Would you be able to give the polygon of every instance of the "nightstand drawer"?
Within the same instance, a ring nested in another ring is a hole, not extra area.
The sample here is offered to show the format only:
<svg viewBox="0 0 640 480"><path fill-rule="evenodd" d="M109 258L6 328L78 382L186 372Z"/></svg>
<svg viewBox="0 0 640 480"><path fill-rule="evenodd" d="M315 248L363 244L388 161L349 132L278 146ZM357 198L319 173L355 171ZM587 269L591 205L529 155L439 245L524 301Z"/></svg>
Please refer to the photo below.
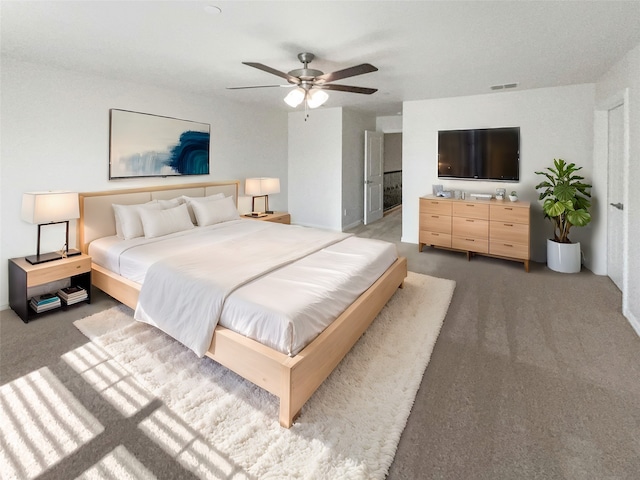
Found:
<svg viewBox="0 0 640 480"><path fill-rule="evenodd" d="M268 221L273 223L290 224L290 214L286 213L277 213L265 219L265 221Z"/></svg>
<svg viewBox="0 0 640 480"><path fill-rule="evenodd" d="M33 266L33 270L27 272L27 287L30 287L66 278L91 271L91 258L84 256L77 259L70 258L63 261L53 261Z"/></svg>

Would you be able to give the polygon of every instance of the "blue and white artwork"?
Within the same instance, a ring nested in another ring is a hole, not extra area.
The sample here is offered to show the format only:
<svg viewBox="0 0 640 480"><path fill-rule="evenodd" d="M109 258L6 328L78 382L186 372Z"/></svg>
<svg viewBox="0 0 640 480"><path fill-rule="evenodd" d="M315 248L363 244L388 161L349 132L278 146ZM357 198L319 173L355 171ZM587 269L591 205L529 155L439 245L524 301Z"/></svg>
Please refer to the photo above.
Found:
<svg viewBox="0 0 640 480"><path fill-rule="evenodd" d="M110 109L110 179L137 177L194 175L204 175L209 174L210 125L201 123L148 114L114 109Z"/></svg>

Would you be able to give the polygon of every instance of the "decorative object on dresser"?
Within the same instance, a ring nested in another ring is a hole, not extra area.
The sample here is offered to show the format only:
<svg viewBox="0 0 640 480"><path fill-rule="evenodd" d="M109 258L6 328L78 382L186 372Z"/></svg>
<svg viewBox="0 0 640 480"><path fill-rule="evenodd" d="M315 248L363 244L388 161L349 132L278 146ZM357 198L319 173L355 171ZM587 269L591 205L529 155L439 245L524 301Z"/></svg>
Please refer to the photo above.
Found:
<svg viewBox="0 0 640 480"><path fill-rule="evenodd" d="M511 192L509 196L509 200L512 202L514 202L518 200L517 192L515 190Z"/></svg>
<svg viewBox="0 0 640 480"><path fill-rule="evenodd" d="M14 258L9 260L9 296L10 306L25 323L44 312L54 308L84 301L90 304L91 272L91 256L84 254L80 254L71 257L34 265L28 262L23 258ZM76 288L85 292L72 297L72 300L66 301L63 296L61 304L60 299L60 292L51 294L44 298L42 294L37 295L29 294L29 289L47 287L54 282L69 279L72 289L63 288L59 290L70 292L72 296Z"/></svg>
<svg viewBox="0 0 640 480"><path fill-rule="evenodd" d="M110 138L109 179L140 177L160 177L190 175L208 175L210 171L209 161L210 139L210 125L208 124L149 114L115 109L110 109Z"/></svg>
<svg viewBox="0 0 640 480"><path fill-rule="evenodd" d="M69 251L69 221L80 217L78 194L73 192L59 191L52 191L48 192L35 192L23 194L21 214L23 221L38 225L37 242L37 254L25 257L26 261L33 265L79 254L79 251ZM66 235L64 247L60 252L53 252L44 254L40 254L41 238L41 226L66 223Z"/></svg>
<svg viewBox="0 0 640 480"><path fill-rule="evenodd" d="M280 192L280 183L279 178L260 177L258 178L247 178L245 182L245 194L252 197L252 216L262 216L262 214L273 214L273 211L269 210L268 201L268 194L275 194ZM255 206L255 199L259 197L264 197L264 211L256 211Z"/></svg>
<svg viewBox="0 0 640 480"><path fill-rule="evenodd" d="M478 254L523 262L526 271L529 272L530 250L530 204L526 202L517 202L517 204L506 204L497 200L442 199L431 196L420 197L419 242L419 252L426 245L460 251L466 251L469 261L474 254Z"/></svg>
<svg viewBox="0 0 640 480"><path fill-rule="evenodd" d="M573 243L568 236L572 226L585 226L591 222L591 216L588 210L591 205L590 200L591 195L589 190L592 186L582 181L585 177L575 174L583 167L576 167L574 163L567 164L564 159L554 159L554 167L547 167L545 171L534 172L539 175L543 175L547 180L543 181L536 186L536 190L543 189L539 196L539 200L544 201L542 206L545 217L552 222L554 229L554 239L547 239L547 264L550 269L564 273L578 273L581 268L581 251L579 242Z"/></svg>

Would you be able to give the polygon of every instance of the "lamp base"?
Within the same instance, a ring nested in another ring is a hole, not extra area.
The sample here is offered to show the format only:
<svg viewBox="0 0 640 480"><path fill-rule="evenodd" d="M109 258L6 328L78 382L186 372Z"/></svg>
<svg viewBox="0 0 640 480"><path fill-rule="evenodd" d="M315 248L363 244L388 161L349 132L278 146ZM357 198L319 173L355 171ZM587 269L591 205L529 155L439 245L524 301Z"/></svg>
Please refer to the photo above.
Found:
<svg viewBox="0 0 640 480"><path fill-rule="evenodd" d="M267 213L263 212L252 212L248 214L245 214L246 217L257 218L266 217L268 212Z"/></svg>
<svg viewBox="0 0 640 480"><path fill-rule="evenodd" d="M33 265L61 259L62 255L57 252L44 253L46 254L34 255L25 257L25 260L29 263Z"/></svg>

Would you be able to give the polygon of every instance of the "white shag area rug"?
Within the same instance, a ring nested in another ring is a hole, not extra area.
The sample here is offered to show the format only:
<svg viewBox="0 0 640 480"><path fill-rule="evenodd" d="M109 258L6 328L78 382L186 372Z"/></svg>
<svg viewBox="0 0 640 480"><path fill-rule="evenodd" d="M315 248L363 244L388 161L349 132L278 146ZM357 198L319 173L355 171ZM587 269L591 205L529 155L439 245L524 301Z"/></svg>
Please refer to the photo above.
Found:
<svg viewBox="0 0 640 480"><path fill-rule="evenodd" d="M196 440L190 439L192 449L175 447L175 458L200 477L227 478L384 479L391 463L453 294L455 282L409 272L404 289L399 289L362 338L303 408L300 416L290 430L278 425L278 399L207 358L199 359L192 352L157 329L133 320L131 310L126 307L116 307L75 322L76 326L152 395L162 400L168 409L164 426L149 424L148 435L176 437L159 442L169 445L189 436L179 431L195 432Z"/></svg>

